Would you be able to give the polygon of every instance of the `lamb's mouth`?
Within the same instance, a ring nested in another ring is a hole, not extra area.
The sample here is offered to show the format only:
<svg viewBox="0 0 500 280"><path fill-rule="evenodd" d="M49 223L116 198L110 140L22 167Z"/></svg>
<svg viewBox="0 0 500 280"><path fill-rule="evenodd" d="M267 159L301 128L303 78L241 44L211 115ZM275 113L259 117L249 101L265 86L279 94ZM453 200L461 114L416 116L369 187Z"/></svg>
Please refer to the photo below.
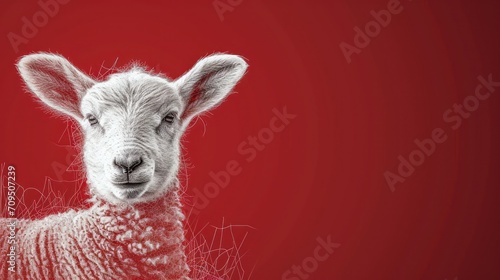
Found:
<svg viewBox="0 0 500 280"><path fill-rule="evenodd" d="M125 182L123 183L114 183L114 185L120 189L125 190L135 190L142 187L146 186L147 182L139 182L137 183Z"/></svg>

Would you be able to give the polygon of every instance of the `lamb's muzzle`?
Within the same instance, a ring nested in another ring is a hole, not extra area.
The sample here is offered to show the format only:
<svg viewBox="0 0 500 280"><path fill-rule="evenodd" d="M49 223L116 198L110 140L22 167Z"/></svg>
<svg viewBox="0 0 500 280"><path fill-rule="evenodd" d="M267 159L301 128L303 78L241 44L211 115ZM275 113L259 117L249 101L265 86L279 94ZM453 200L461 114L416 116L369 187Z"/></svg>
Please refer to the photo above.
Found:
<svg viewBox="0 0 500 280"><path fill-rule="evenodd" d="M127 174L129 174L133 172L136 168L140 166L143 162L141 157L133 157L131 160L129 155L124 158L118 158L120 159L115 158L114 163L116 166L122 169L122 173Z"/></svg>

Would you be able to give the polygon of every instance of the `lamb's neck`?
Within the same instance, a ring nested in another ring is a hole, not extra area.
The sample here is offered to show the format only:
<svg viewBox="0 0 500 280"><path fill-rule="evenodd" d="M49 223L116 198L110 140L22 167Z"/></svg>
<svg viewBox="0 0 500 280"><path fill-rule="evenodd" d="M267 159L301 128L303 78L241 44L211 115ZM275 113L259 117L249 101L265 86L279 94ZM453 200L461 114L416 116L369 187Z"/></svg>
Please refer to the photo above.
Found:
<svg viewBox="0 0 500 280"><path fill-rule="evenodd" d="M119 205L112 204L98 198L95 199L95 204L91 207L90 212L92 219L97 227L102 233L109 234L111 239L120 242L123 238L123 242L128 244L129 239L134 240L138 240L139 236L128 236L135 233L155 233L160 228L164 228L168 231L180 230L182 232L184 216L181 210L181 205L177 191L171 191L163 197L151 202L128 205L123 204ZM179 242L182 242L183 237L179 235Z"/></svg>
<svg viewBox="0 0 500 280"><path fill-rule="evenodd" d="M170 192L162 198L152 202L130 205L114 205L96 198L96 202L89 210L90 219L87 220L93 236L102 236L105 241L98 245L104 250L109 249L111 258L116 258L132 267L137 267L137 273L151 275L157 273L167 276L164 271L172 272L171 278L165 279L182 279L189 271L184 250L184 234L182 222L185 218L181 211L181 205L177 190Z"/></svg>

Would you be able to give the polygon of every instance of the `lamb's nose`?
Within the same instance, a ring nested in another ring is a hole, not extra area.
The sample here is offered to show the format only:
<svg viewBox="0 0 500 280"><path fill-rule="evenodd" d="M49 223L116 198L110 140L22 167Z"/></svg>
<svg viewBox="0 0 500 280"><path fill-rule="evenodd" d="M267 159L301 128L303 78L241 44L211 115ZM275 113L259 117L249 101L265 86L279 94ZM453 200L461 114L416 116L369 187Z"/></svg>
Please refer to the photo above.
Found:
<svg viewBox="0 0 500 280"><path fill-rule="evenodd" d="M139 156L127 156L125 157L119 157L115 158L114 163L117 167L121 168L123 173L125 174L129 174L133 172L133 170L140 166L143 162L141 157Z"/></svg>

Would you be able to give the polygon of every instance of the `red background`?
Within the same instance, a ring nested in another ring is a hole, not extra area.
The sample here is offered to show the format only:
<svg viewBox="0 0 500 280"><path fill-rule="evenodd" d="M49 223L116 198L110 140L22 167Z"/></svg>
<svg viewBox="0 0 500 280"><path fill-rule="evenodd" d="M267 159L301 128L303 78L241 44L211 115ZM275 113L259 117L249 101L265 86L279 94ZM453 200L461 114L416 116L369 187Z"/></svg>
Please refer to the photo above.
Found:
<svg viewBox="0 0 500 280"><path fill-rule="evenodd" d="M242 248L242 265L251 279L281 279L284 272L313 254L317 238L330 236L340 247L310 275L311 279L500 279L499 176L499 119L500 91L494 93L454 132L442 118L444 112L474 92L478 76L492 74L494 80L500 80L499 1L402 1L403 11L392 17L392 22L348 63L338 46L343 41L353 45L354 27L363 28L372 18L369 11L385 9L389 0L325 1L264 1L244 0L219 18L212 1L70 1L15 53L7 37L10 31L21 35L22 17L31 18L41 7L34 1L5 0L0 5L0 52L2 56L0 67L0 163L16 165L18 183L25 187L43 188L47 176L54 179L52 186L57 196L64 197L70 206L77 203L69 199L77 190L72 182L78 174L67 170L59 180L53 166L55 162L68 166L66 123L47 114L24 90L13 65L21 55L39 51L56 52L67 57L82 70L98 75L100 66L110 67L116 60L119 67L137 59L172 77L177 77L192 66L198 58L214 52L227 52L244 56L250 65L249 72L224 104L198 121L184 138L189 177L186 187L187 198L212 180L208 173L222 171L230 160L241 162L242 171L197 215L190 215L190 226L211 225L248 225L254 228L237 228L249 232ZM383 175L385 171L396 172L399 155L407 156L416 146L412 141L430 137L432 130L439 127L446 131L448 139L392 193ZM248 163L237 150L239 144L268 126L274 108L281 109L298 116ZM23 200L29 204L41 197L35 192L27 192Z"/></svg>

